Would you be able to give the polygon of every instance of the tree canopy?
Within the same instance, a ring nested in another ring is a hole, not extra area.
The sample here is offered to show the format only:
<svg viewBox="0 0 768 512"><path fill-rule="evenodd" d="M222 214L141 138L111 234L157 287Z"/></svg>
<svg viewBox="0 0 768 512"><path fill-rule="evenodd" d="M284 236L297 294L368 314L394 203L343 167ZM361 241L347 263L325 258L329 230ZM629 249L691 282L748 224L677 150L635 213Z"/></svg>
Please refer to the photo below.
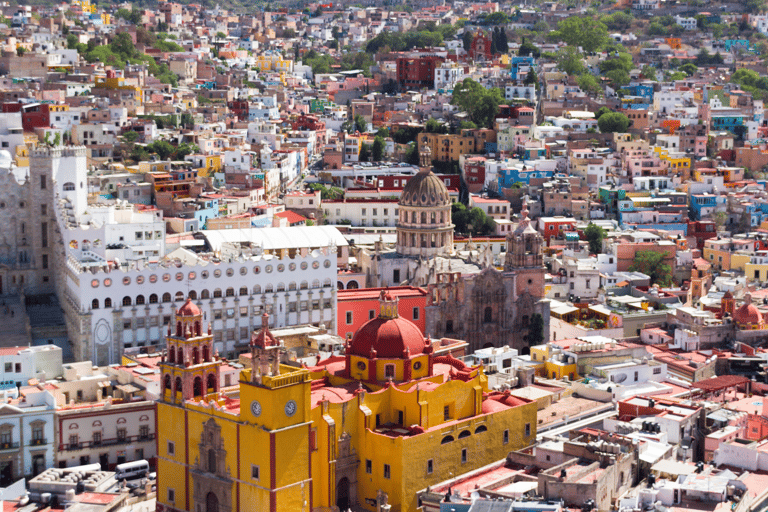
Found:
<svg viewBox="0 0 768 512"><path fill-rule="evenodd" d="M571 46L580 47L586 52L593 52L597 50L606 43L609 38L607 28L605 24L588 16L581 17L577 16L571 16L558 22L558 28L553 36Z"/></svg>
<svg viewBox="0 0 768 512"><path fill-rule="evenodd" d="M626 132L630 124L630 120L625 114L617 112L611 112L603 115L597 120L599 129L600 129L601 133L622 133Z"/></svg>
<svg viewBox="0 0 768 512"><path fill-rule="evenodd" d="M589 250L591 254L598 254L602 253L602 242L606 233L604 229L594 223L590 222L586 229L584 230L584 234L589 244Z"/></svg>
<svg viewBox="0 0 768 512"><path fill-rule="evenodd" d="M468 209L463 203L453 203L452 208L452 219L457 233L476 235L487 235L495 233L495 223L492 218L488 217L484 211L480 207L475 207Z"/></svg>
<svg viewBox="0 0 768 512"><path fill-rule="evenodd" d="M629 270L643 273L649 276L652 284L658 284L661 286L669 286L672 282L672 269L670 265L664 262L666 254L661 252L649 251L638 251L629 269Z"/></svg>
<svg viewBox="0 0 768 512"><path fill-rule="evenodd" d="M492 127L497 114L499 110L499 106L504 102L504 97L500 89L496 88L485 88L479 83L469 78L465 78L462 82L457 84L454 88L451 104L457 106L467 113L472 121L479 127Z"/></svg>

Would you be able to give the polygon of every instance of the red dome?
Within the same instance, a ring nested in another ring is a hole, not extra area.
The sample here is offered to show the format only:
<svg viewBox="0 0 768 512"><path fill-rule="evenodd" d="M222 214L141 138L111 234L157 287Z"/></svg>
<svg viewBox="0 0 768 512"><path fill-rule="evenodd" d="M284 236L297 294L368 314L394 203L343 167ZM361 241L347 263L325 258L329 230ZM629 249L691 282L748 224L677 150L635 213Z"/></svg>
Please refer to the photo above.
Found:
<svg viewBox="0 0 768 512"><path fill-rule="evenodd" d="M383 358L402 358L406 348L411 356L423 353L427 345L421 331L411 322L399 317L390 319L379 317L367 322L356 332L352 340L350 350L351 354L369 358L371 354L371 349L376 350L376 357Z"/></svg>
<svg viewBox="0 0 768 512"><path fill-rule="evenodd" d="M189 297L186 301L177 311L177 315L185 317L195 316L199 316L202 314L200 309L193 303Z"/></svg>
<svg viewBox="0 0 768 512"><path fill-rule="evenodd" d="M746 302L736 310L733 315L734 321L740 324L746 324L755 325L764 323L761 314L757 307L750 302Z"/></svg>

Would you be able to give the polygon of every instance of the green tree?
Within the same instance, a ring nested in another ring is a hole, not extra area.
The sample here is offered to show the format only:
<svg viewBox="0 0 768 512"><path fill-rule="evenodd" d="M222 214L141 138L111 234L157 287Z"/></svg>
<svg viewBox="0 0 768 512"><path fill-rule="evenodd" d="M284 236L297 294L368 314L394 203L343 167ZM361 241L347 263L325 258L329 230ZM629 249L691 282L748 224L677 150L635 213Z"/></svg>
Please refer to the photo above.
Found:
<svg viewBox="0 0 768 512"><path fill-rule="evenodd" d="M534 69L532 67L524 80L524 84L527 85L535 85L538 90L539 87L539 83L537 75Z"/></svg>
<svg viewBox="0 0 768 512"><path fill-rule="evenodd" d="M560 70L570 75L581 75L586 72L581 53L575 48L571 46L567 46L560 49L557 53L557 63Z"/></svg>
<svg viewBox="0 0 768 512"><path fill-rule="evenodd" d="M405 163L408 163L412 165L419 165L420 161L418 145L414 142L409 144L405 154Z"/></svg>
<svg viewBox="0 0 768 512"><path fill-rule="evenodd" d="M504 26L503 28L502 26L498 36L497 45L497 50L502 53L506 54L509 50L508 41Z"/></svg>
<svg viewBox="0 0 768 512"><path fill-rule="evenodd" d="M628 117L625 114L616 112L611 112L603 115L598 119L598 126L602 134L603 133L625 133L629 127L630 121Z"/></svg>
<svg viewBox="0 0 768 512"><path fill-rule="evenodd" d="M448 128L443 124L432 118L430 118L425 125L425 131L428 133L433 133L444 134L448 132Z"/></svg>
<svg viewBox="0 0 768 512"><path fill-rule="evenodd" d="M16 52L18 57L22 57L26 52L26 48L21 46L19 46L16 48Z"/></svg>
<svg viewBox="0 0 768 512"><path fill-rule="evenodd" d="M473 39L473 35L471 31L465 30L465 31L462 36L462 41L464 50L468 52L471 48L471 44Z"/></svg>
<svg viewBox="0 0 768 512"><path fill-rule="evenodd" d="M359 161L362 162L369 162L371 158L371 146L367 144L362 144L359 154Z"/></svg>
<svg viewBox="0 0 768 512"><path fill-rule="evenodd" d="M607 27L601 22L587 16L581 17L575 16L571 16L559 22L555 37L571 46L580 47L586 52L593 52L597 50L607 42L608 36Z"/></svg>
<svg viewBox="0 0 768 512"><path fill-rule="evenodd" d="M200 149L196 144L183 143L178 145L175 152L175 159L179 160L183 160L188 155L192 154L199 153Z"/></svg>
<svg viewBox="0 0 768 512"><path fill-rule="evenodd" d="M384 137L379 136L375 136L371 151L372 161L379 162L383 160L385 145Z"/></svg>
<svg viewBox="0 0 768 512"><path fill-rule="evenodd" d="M364 117L359 114L354 115L354 129L361 134L366 132L368 124Z"/></svg>
<svg viewBox="0 0 768 512"><path fill-rule="evenodd" d="M174 153L175 149L171 144L163 140L159 140L147 145L147 149L152 152L156 153L161 160L166 160L170 155Z"/></svg>
<svg viewBox="0 0 768 512"><path fill-rule="evenodd" d="M651 251L638 251L629 269L631 271L640 272L649 276L652 284L658 284L661 286L669 286L672 282L672 269L670 265L665 262L666 253Z"/></svg>
<svg viewBox="0 0 768 512"><path fill-rule="evenodd" d="M529 41L524 37L518 50L518 56L532 56L536 58L540 57L540 49L535 45Z"/></svg>
<svg viewBox="0 0 768 512"><path fill-rule="evenodd" d="M587 73L585 73L577 78L577 84L581 90L588 94L592 94L596 95L600 93L602 89L598 80L595 76Z"/></svg>
<svg viewBox="0 0 768 512"><path fill-rule="evenodd" d="M135 143L138 139L139 134L135 131L132 130L128 131L123 134L123 138L126 142L131 143Z"/></svg>
<svg viewBox="0 0 768 512"><path fill-rule="evenodd" d="M589 251L593 254L598 254L602 253L602 243L606 233L604 229L594 223L590 222L586 229L584 230L584 234L589 244Z"/></svg>
<svg viewBox="0 0 768 512"><path fill-rule="evenodd" d="M622 69L614 69L603 74L611 81L614 88L619 88L626 85L630 82L630 77L628 72Z"/></svg>
<svg viewBox="0 0 768 512"><path fill-rule="evenodd" d="M595 120L599 120L602 115L612 112L608 107L602 106L595 114Z"/></svg>
<svg viewBox="0 0 768 512"><path fill-rule="evenodd" d="M481 127L492 127L496 116L499 110L499 105L504 102L504 98L499 88L493 88L487 89L477 82L469 78L465 78L462 82L458 84L454 87L451 104L457 106L462 110L468 113L472 122Z"/></svg>

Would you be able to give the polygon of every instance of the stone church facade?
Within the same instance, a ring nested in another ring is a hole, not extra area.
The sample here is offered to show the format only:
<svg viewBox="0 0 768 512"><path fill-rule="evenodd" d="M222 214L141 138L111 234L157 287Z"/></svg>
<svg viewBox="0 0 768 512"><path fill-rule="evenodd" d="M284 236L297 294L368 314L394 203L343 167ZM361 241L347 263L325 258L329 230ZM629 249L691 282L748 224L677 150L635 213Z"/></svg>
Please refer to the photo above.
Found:
<svg viewBox="0 0 768 512"><path fill-rule="evenodd" d="M427 288L429 292L425 314L426 336L455 338L468 341L470 351L489 346L509 346L522 351L535 342L547 342L549 335L549 302L545 298L545 269L541 252L543 239L531 225L526 204L522 212L522 218L516 230L508 234L505 258L502 269L497 269L489 246L475 250L474 243L467 244L470 250L458 254L453 247L453 225L451 217L451 201L444 183L426 167L405 186L399 205L396 248L385 249L383 242L378 241L372 251L361 250L358 257L370 288L405 284ZM542 339L532 340L533 324L543 324ZM537 322L539 314L543 322Z"/></svg>
<svg viewBox="0 0 768 512"><path fill-rule="evenodd" d="M448 337L468 341L470 353L480 348L508 346L526 354L535 330L535 315L541 315L541 339L536 342L547 342L549 337L549 301L544 298L544 285L545 269L541 255L542 236L531 227L526 206L517 230L507 236L507 251L503 271L489 265L478 274L463 276L457 273L440 274L436 282L428 286L427 306L425 312L426 334L435 338Z"/></svg>

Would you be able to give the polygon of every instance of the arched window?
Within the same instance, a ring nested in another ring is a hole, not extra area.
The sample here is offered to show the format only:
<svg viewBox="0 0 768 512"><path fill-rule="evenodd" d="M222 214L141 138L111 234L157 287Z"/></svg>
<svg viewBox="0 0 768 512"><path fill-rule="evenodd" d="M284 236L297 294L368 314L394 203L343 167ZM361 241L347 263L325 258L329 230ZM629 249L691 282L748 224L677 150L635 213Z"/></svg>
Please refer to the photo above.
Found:
<svg viewBox="0 0 768 512"><path fill-rule="evenodd" d="M175 359L176 352L175 347L171 347L169 350L169 361L170 363L174 363L176 362Z"/></svg>
<svg viewBox="0 0 768 512"><path fill-rule="evenodd" d="M459 434L458 438L461 439L468 437L472 434L471 433L469 430L464 430Z"/></svg>
<svg viewBox="0 0 768 512"><path fill-rule="evenodd" d="M210 355L210 351L208 346L204 345L202 349L203 359L204 362L211 362Z"/></svg>
<svg viewBox="0 0 768 512"><path fill-rule="evenodd" d="M432 211L430 215L430 223L432 224L436 224L436 212Z"/></svg>
<svg viewBox="0 0 768 512"><path fill-rule="evenodd" d="M193 347L192 352L192 356L193 364L195 365L199 364L199 352L197 347Z"/></svg>
<svg viewBox="0 0 768 512"><path fill-rule="evenodd" d="M218 502L218 498L213 492L209 492L206 497L206 512L219 512Z"/></svg>
<svg viewBox="0 0 768 512"><path fill-rule="evenodd" d="M417 223L417 214L416 212L412 212L411 218L411 222L413 223Z"/></svg>
<svg viewBox="0 0 768 512"><path fill-rule="evenodd" d="M489 306L484 309L484 322L488 323L493 321L493 316L492 307Z"/></svg>
<svg viewBox="0 0 768 512"><path fill-rule="evenodd" d="M149 302L150 304L154 304L158 303L158 298L157 294L154 294L154 293L149 296Z"/></svg>
<svg viewBox="0 0 768 512"><path fill-rule="evenodd" d="M422 212L421 215L421 224L426 224L427 222L427 216L426 212Z"/></svg>
<svg viewBox="0 0 768 512"><path fill-rule="evenodd" d="M446 444L454 441L455 440L453 436L449 435L447 436L446 436L441 440L441 444Z"/></svg>
<svg viewBox="0 0 768 512"><path fill-rule="evenodd" d="M104 304L105 308L109 308L112 307L112 303L111 298L107 298L104 300Z"/></svg>
<svg viewBox="0 0 768 512"><path fill-rule="evenodd" d="M213 293L214 298L220 298L222 297L222 293L220 289L215 289Z"/></svg>
<svg viewBox="0 0 768 512"><path fill-rule="evenodd" d="M273 292L273 288L272 284L267 284L265 288L265 293L271 293Z"/></svg>
<svg viewBox="0 0 768 512"><path fill-rule="evenodd" d="M253 294L260 294L262 290L260 285L255 285L253 288Z"/></svg>
<svg viewBox="0 0 768 512"><path fill-rule="evenodd" d="M136 305L144 305L145 303L145 297L142 295L138 295L136 298Z"/></svg>
<svg viewBox="0 0 768 512"><path fill-rule="evenodd" d="M175 301L178 302L184 301L184 296L183 292L177 292L175 296Z"/></svg>
<svg viewBox="0 0 768 512"><path fill-rule="evenodd" d="M210 298L210 294L208 290L207 289L203 289L201 292L201 299L208 299Z"/></svg>
<svg viewBox="0 0 768 512"><path fill-rule="evenodd" d="M125 296L122 301L122 305L125 306L130 306L132 302L131 298L129 296Z"/></svg>
<svg viewBox="0 0 768 512"><path fill-rule="evenodd" d="M189 293L189 298L193 300L197 300L197 292L194 290L190 290Z"/></svg>
<svg viewBox="0 0 768 512"><path fill-rule="evenodd" d="M171 302L171 294L167 292L163 294L162 298L162 302L164 303Z"/></svg>
<svg viewBox="0 0 768 512"><path fill-rule="evenodd" d="M70 182L66 182L65 184L64 182L63 189L65 191L75 191L76 189L76 187L74 183Z"/></svg>
<svg viewBox="0 0 768 512"><path fill-rule="evenodd" d="M170 374L166 374L164 380L164 390L166 390L170 391L171 389L171 378Z"/></svg>
<svg viewBox="0 0 768 512"><path fill-rule="evenodd" d="M295 282L290 282L288 286L288 290L291 291L295 291L297 286Z"/></svg>
<svg viewBox="0 0 768 512"><path fill-rule="evenodd" d="M232 297L236 294L235 293L233 288L227 288L226 291L226 297Z"/></svg>
<svg viewBox="0 0 768 512"><path fill-rule="evenodd" d="M311 288L314 289L320 288L320 281L318 280L313 280Z"/></svg>
<svg viewBox="0 0 768 512"><path fill-rule="evenodd" d="M359 287L357 281L352 280L347 283L347 289L358 289Z"/></svg>
<svg viewBox="0 0 768 512"><path fill-rule="evenodd" d="M99 309L99 300L97 299L93 299L92 302L92 309Z"/></svg>
<svg viewBox="0 0 768 512"><path fill-rule="evenodd" d="M198 376L194 379L193 390L193 396L197 397L202 396L202 378Z"/></svg>
<svg viewBox="0 0 768 512"><path fill-rule="evenodd" d="M342 290L344 290L344 283L340 281L337 281L337 289Z"/></svg>
<svg viewBox="0 0 768 512"><path fill-rule="evenodd" d="M239 293L240 296L244 296L248 295L248 288L244 286L240 288Z"/></svg>
<svg viewBox="0 0 768 512"><path fill-rule="evenodd" d="M212 373L208 375L207 380L207 390L212 393L216 391L216 380L215 375Z"/></svg>
<svg viewBox="0 0 768 512"><path fill-rule="evenodd" d="M306 281L302 281L299 286L301 290L309 289L308 288L308 282Z"/></svg>
<svg viewBox="0 0 768 512"><path fill-rule="evenodd" d="M178 392L182 392L182 381L181 377L177 377L175 380L175 391ZM179 354L179 358L180 360L182 359L181 354Z"/></svg>
<svg viewBox="0 0 768 512"><path fill-rule="evenodd" d="M285 284L281 282L279 283L278 284L276 290L278 292L284 292L285 290Z"/></svg>
<svg viewBox="0 0 768 512"><path fill-rule="evenodd" d="M477 434L488 431L487 430L487 427L483 425L479 425L475 430L475 434Z"/></svg>
<svg viewBox="0 0 768 512"><path fill-rule="evenodd" d="M201 325L200 321L196 321L194 327L194 332L196 336L200 336L202 333L201 329Z"/></svg>

